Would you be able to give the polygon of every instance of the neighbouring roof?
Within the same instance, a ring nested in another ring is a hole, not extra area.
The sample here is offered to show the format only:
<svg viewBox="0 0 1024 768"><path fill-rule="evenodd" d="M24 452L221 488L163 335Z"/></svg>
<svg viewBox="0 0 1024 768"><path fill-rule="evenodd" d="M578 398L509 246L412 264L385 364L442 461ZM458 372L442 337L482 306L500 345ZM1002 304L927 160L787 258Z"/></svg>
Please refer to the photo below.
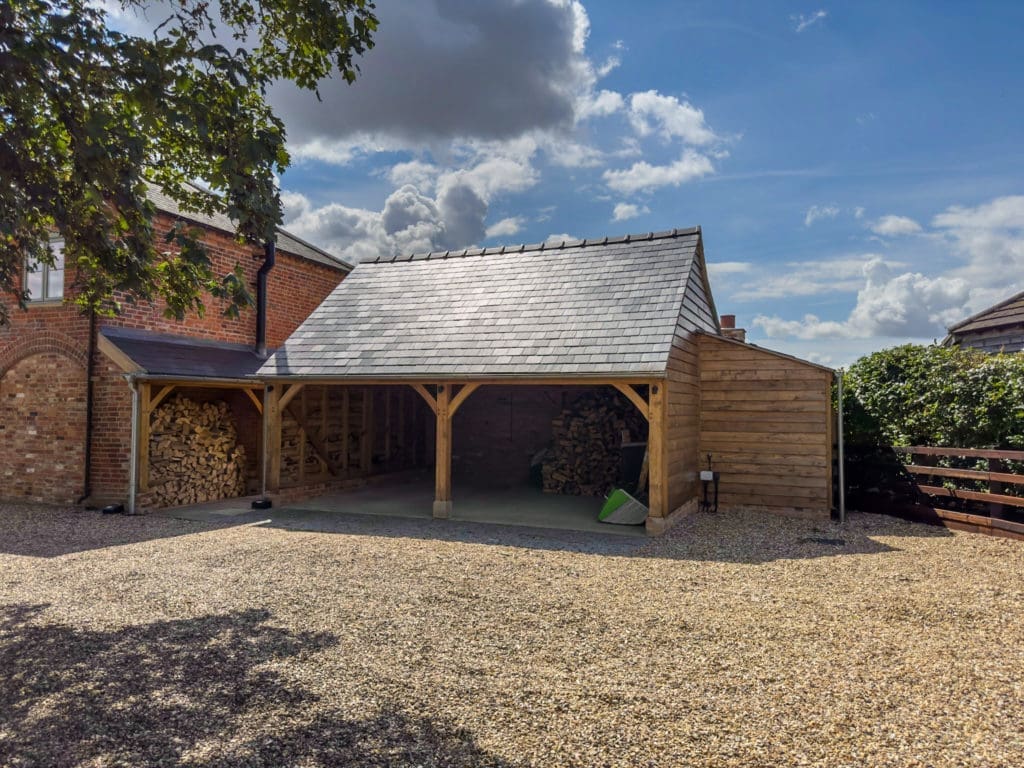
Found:
<svg viewBox="0 0 1024 768"><path fill-rule="evenodd" d="M412 378L606 376L638 377L664 374L677 325L692 330L719 331L706 280L699 228L600 239L412 255L361 263L305 321L259 371L266 376L350 377L389 379Z"/></svg>
<svg viewBox="0 0 1024 768"><path fill-rule="evenodd" d="M148 199L161 211L205 226L231 234L236 232L234 224L228 217L222 214L208 215L198 212L183 210L175 200L153 185L149 185ZM353 270L353 265L321 249L279 227L277 231L276 245L279 250L307 260L347 272Z"/></svg>
<svg viewBox="0 0 1024 768"><path fill-rule="evenodd" d="M104 337L135 365L137 373L159 376L190 378L199 377L215 379L242 379L254 376L265 361L250 346L119 327L102 327L100 331Z"/></svg>
<svg viewBox="0 0 1024 768"><path fill-rule="evenodd" d="M992 329L1024 324L1024 292L1021 292L974 315L948 328L949 335L958 335Z"/></svg>

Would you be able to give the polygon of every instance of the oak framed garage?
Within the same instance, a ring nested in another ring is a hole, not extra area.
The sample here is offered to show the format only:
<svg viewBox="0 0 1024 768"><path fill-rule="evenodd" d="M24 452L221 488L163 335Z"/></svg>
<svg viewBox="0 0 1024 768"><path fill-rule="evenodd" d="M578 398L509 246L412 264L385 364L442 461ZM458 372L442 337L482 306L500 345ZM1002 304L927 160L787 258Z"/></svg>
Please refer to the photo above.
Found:
<svg viewBox="0 0 1024 768"><path fill-rule="evenodd" d="M458 502L451 482L455 416L475 397L493 387L513 391L527 388L608 390L627 400L646 421L649 500L648 530L657 534L696 507L704 453L722 453L729 469L722 477L723 497L732 503L827 517L831 502L831 370L723 337L711 295L699 228L612 238L425 254L363 262L314 312L257 373L268 384L264 412L266 428L265 491L272 494L281 489L281 433L284 409L307 387L346 388L406 388L429 408L434 456L434 517L447 517ZM774 446L786 469L774 476L758 457L756 445ZM800 418L787 419L788 404L796 404ZM460 425L462 430L483 430L479 422ZM735 409L736 399L761 405ZM701 402L704 390L712 391L707 404Z"/></svg>

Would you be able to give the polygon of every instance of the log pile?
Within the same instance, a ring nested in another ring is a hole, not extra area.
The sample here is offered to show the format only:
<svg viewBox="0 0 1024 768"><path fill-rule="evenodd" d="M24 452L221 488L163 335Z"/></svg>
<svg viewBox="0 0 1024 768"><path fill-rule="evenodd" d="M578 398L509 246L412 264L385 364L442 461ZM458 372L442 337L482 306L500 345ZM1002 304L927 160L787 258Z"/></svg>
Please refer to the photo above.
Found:
<svg viewBox="0 0 1024 768"><path fill-rule="evenodd" d="M600 391L581 395L560 413L552 422L552 445L542 466L543 487L545 492L573 495L594 496L605 495L620 483L621 448L624 430L631 440L646 440L647 424L643 417L631 403L617 393Z"/></svg>
<svg viewBox="0 0 1024 768"><path fill-rule="evenodd" d="M149 449L149 493L153 506L175 506L235 497L244 495L246 484L246 459L244 447L238 444L236 427L227 404L222 401L198 403L188 398L178 396L169 400L154 411L151 418Z"/></svg>

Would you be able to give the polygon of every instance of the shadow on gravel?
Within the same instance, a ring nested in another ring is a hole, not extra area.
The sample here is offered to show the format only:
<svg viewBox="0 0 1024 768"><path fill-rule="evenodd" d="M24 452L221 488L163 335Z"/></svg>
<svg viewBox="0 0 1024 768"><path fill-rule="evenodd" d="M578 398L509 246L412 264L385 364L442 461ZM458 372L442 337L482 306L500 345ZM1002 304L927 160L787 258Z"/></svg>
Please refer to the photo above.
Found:
<svg viewBox="0 0 1024 768"><path fill-rule="evenodd" d="M312 532L423 540L626 557L753 564L782 560L887 553L897 548L875 540L877 536L949 537L949 530L876 515L859 515L844 527L828 521L807 521L760 513L695 514L681 521L672 531L660 537L619 537L579 531L458 521L404 518L338 513L272 510L265 512L261 526L296 532ZM255 518L245 517L246 522L255 522Z"/></svg>
<svg viewBox="0 0 1024 768"><path fill-rule="evenodd" d="M469 733L387 708L366 719L354 719L318 701L316 696L272 668L290 660L298 662L336 642L331 634L288 631L272 626L270 612L257 610L154 623L112 631L98 631L43 621L44 605L0 606L0 766L151 765L191 767L232 766L371 766L394 765L447 766L506 766L505 762L479 749Z"/></svg>
<svg viewBox="0 0 1024 768"><path fill-rule="evenodd" d="M229 526L221 522L199 522L167 519L148 516L105 515L98 511L30 504L0 505L0 554L32 557L51 558L75 553L190 535Z"/></svg>

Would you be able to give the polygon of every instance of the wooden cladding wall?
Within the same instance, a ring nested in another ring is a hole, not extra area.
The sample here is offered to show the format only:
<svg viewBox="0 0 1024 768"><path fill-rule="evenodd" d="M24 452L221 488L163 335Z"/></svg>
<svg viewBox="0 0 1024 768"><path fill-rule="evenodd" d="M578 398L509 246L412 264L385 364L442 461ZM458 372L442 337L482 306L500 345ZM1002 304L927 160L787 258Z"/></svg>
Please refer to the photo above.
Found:
<svg viewBox="0 0 1024 768"><path fill-rule="evenodd" d="M744 344L702 335L699 339L699 373L701 386L700 455L712 454L713 468L721 473L719 502L724 505L764 508L810 517L829 517L831 505L831 372Z"/></svg>
<svg viewBox="0 0 1024 768"><path fill-rule="evenodd" d="M432 457L432 415L415 392L406 386L310 386L303 388L282 412L281 487L291 487L341 478L362 477L377 471L398 471L428 464Z"/></svg>
<svg viewBox="0 0 1024 768"><path fill-rule="evenodd" d="M699 470L699 419L701 400L697 342L694 335L676 335L669 358L667 374L667 429L668 511L673 512L697 494L697 474Z"/></svg>

